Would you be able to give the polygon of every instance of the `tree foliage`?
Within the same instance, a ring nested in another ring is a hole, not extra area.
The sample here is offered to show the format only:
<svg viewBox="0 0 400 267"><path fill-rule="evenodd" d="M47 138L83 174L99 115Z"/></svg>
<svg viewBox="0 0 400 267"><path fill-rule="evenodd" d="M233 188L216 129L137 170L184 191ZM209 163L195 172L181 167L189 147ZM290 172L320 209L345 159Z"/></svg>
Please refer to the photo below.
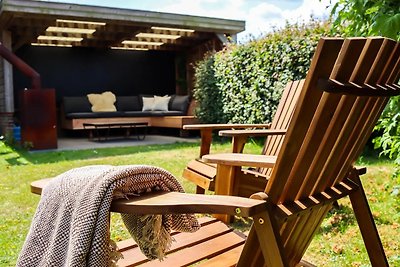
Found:
<svg viewBox="0 0 400 267"><path fill-rule="evenodd" d="M382 115L379 123L375 128L376 130L384 132L374 140L375 146L381 148L383 151L383 153L389 155L390 158L395 158L396 164L400 165L400 134L400 100L397 96L396 98L389 102Z"/></svg>
<svg viewBox="0 0 400 267"><path fill-rule="evenodd" d="M335 18L333 25L333 29L349 36L356 36L377 35L389 37L395 39L400 39L400 0L339 0L334 6L332 10L332 14Z"/></svg>
<svg viewBox="0 0 400 267"><path fill-rule="evenodd" d="M283 89L287 82L304 78L308 69L317 43L320 37L328 34L329 28L327 24L316 21L312 21L306 24L287 25L282 29L273 32L258 40L254 40L242 45L231 44L221 51L207 57L197 64L194 97L199 103L196 114L201 121L209 123L221 122L242 123L266 123L271 121L281 96Z"/></svg>

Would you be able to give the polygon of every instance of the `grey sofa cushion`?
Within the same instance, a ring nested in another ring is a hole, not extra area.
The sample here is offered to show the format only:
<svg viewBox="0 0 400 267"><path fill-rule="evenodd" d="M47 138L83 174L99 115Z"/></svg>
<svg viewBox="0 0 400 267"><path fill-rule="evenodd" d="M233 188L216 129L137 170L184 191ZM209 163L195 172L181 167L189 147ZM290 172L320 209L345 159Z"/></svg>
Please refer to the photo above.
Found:
<svg viewBox="0 0 400 267"><path fill-rule="evenodd" d="M88 112L92 112L91 109L91 105L87 97L86 96L83 96L79 97L64 97L63 100L64 110L65 114L74 113Z"/></svg>
<svg viewBox="0 0 400 267"><path fill-rule="evenodd" d="M80 112L68 113L66 114L66 118L70 119L87 118L106 118L121 117L123 116L123 112L118 112L119 111L115 112Z"/></svg>
<svg viewBox="0 0 400 267"><path fill-rule="evenodd" d="M141 111L141 104L138 96L117 96L116 102L116 106L118 111Z"/></svg>
<svg viewBox="0 0 400 267"><path fill-rule="evenodd" d="M182 95L184 96L178 95L174 95L173 97L172 95L169 105L169 110L172 111L179 111L183 113L185 115L187 112L189 104L189 96L187 95Z"/></svg>
<svg viewBox="0 0 400 267"><path fill-rule="evenodd" d="M181 96L175 95L171 97L169 105L169 111L142 111L141 102L141 96L121 96L117 97L116 108L117 106L117 112L91 112L91 105L86 96L78 97L65 97L63 98L65 114L66 118L70 119L87 118L102 118L125 117L148 117L171 116L181 116L186 115L189 102L189 96Z"/></svg>
<svg viewBox="0 0 400 267"><path fill-rule="evenodd" d="M126 117L147 117L151 116L151 112L149 111L125 111L124 113L123 111L123 116Z"/></svg>
<svg viewBox="0 0 400 267"><path fill-rule="evenodd" d="M151 112L150 116L154 117L171 116L181 116L186 115L183 112L179 111L151 111Z"/></svg>

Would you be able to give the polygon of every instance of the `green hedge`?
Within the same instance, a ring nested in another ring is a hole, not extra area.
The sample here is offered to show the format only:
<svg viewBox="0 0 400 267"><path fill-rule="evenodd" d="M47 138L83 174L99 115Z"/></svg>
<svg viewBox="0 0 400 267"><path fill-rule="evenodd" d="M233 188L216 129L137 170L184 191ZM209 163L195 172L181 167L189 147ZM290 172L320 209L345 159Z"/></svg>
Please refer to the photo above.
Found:
<svg viewBox="0 0 400 267"><path fill-rule="evenodd" d="M222 100L222 95L221 90L218 90L216 82L214 67L214 62L215 62L213 54L208 54L203 61L198 62L195 68L195 89L193 93L194 98L197 102L195 113L198 118L202 121L212 123L222 123L226 122L224 115L222 111L223 107Z"/></svg>
<svg viewBox="0 0 400 267"><path fill-rule="evenodd" d="M258 40L252 40L245 44L230 44L223 50L208 56L196 66L194 97L198 103L196 114L201 121L207 123L265 123L271 121L281 96L284 87L288 81L301 79L305 77L307 71L318 40L322 36L328 35L329 29L327 23L313 21L306 24L287 25L282 29L273 32Z"/></svg>

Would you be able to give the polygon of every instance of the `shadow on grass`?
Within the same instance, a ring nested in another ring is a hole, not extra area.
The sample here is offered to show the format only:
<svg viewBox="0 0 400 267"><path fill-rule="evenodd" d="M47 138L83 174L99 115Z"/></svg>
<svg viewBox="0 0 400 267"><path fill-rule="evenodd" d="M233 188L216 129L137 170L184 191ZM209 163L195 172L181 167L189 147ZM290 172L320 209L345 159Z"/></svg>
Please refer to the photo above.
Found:
<svg viewBox="0 0 400 267"><path fill-rule="evenodd" d="M61 161L71 161L78 160L99 158L103 157L127 155L155 151L163 151L177 149L198 147L199 143L175 143L173 144L154 145L144 146L125 147L101 148L80 150L66 151L57 151L37 152L33 153L25 150L19 149L13 150L16 156L5 160L11 165L18 165L25 164L22 162L27 162L34 164L55 163Z"/></svg>
<svg viewBox="0 0 400 267"><path fill-rule="evenodd" d="M18 156L10 158L5 159L5 160L8 164L9 165L15 166L18 165L26 165L27 163L25 159L25 158Z"/></svg>
<svg viewBox="0 0 400 267"><path fill-rule="evenodd" d="M354 215L353 211L350 207L341 205L338 207L334 207L328 212L327 219L328 217L327 223L323 224L320 229L319 233L325 234L331 232L337 232L344 233L351 226L352 226L356 224L356 219Z"/></svg>
<svg viewBox="0 0 400 267"><path fill-rule="evenodd" d="M347 206L340 205L339 207L334 207L328 212L327 217L327 222L322 225L319 232L323 234L330 232L336 232L345 233L350 226L357 224L357 220L356 219L353 211L351 207ZM392 222L386 220L380 216L373 216L376 224L392 225Z"/></svg>

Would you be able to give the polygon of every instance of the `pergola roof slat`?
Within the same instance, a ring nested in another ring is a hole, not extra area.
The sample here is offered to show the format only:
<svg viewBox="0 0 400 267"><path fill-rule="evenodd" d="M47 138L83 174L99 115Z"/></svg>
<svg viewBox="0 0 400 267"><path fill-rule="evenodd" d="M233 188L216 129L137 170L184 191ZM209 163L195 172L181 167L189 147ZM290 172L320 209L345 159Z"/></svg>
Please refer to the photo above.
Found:
<svg viewBox="0 0 400 267"><path fill-rule="evenodd" d="M244 30L244 21L186 15L148 11L126 9L106 7L82 5L40 1L14 0L3 0L1 4L1 9L5 12L32 14L47 16L64 17L87 19L91 19L102 22L113 21L121 21L135 23L145 23L155 25L183 26L197 30L228 33L234 34Z"/></svg>
<svg viewBox="0 0 400 267"><path fill-rule="evenodd" d="M91 46L98 47L123 46L123 40L160 41L164 43L162 50L177 50L182 49L215 39L222 34L235 35L245 29L245 21L166 13L105 7L65 3L27 0L2 0L0 4L0 28L9 31L13 34L13 47L16 49L37 39L38 43L43 43L41 39L52 35L56 40L48 43L57 44L57 38L62 46L66 41L56 37L67 37L71 39L82 37L82 42L72 42L72 46ZM149 46L149 49L161 50L158 46ZM175 35L180 35L174 40L170 39ZM90 33L82 29L95 30ZM140 33L146 37L135 36ZM28 28L31 33L26 33ZM153 36L159 34L164 36ZM98 22L92 25L91 22ZM29 37L28 39L23 33Z"/></svg>

